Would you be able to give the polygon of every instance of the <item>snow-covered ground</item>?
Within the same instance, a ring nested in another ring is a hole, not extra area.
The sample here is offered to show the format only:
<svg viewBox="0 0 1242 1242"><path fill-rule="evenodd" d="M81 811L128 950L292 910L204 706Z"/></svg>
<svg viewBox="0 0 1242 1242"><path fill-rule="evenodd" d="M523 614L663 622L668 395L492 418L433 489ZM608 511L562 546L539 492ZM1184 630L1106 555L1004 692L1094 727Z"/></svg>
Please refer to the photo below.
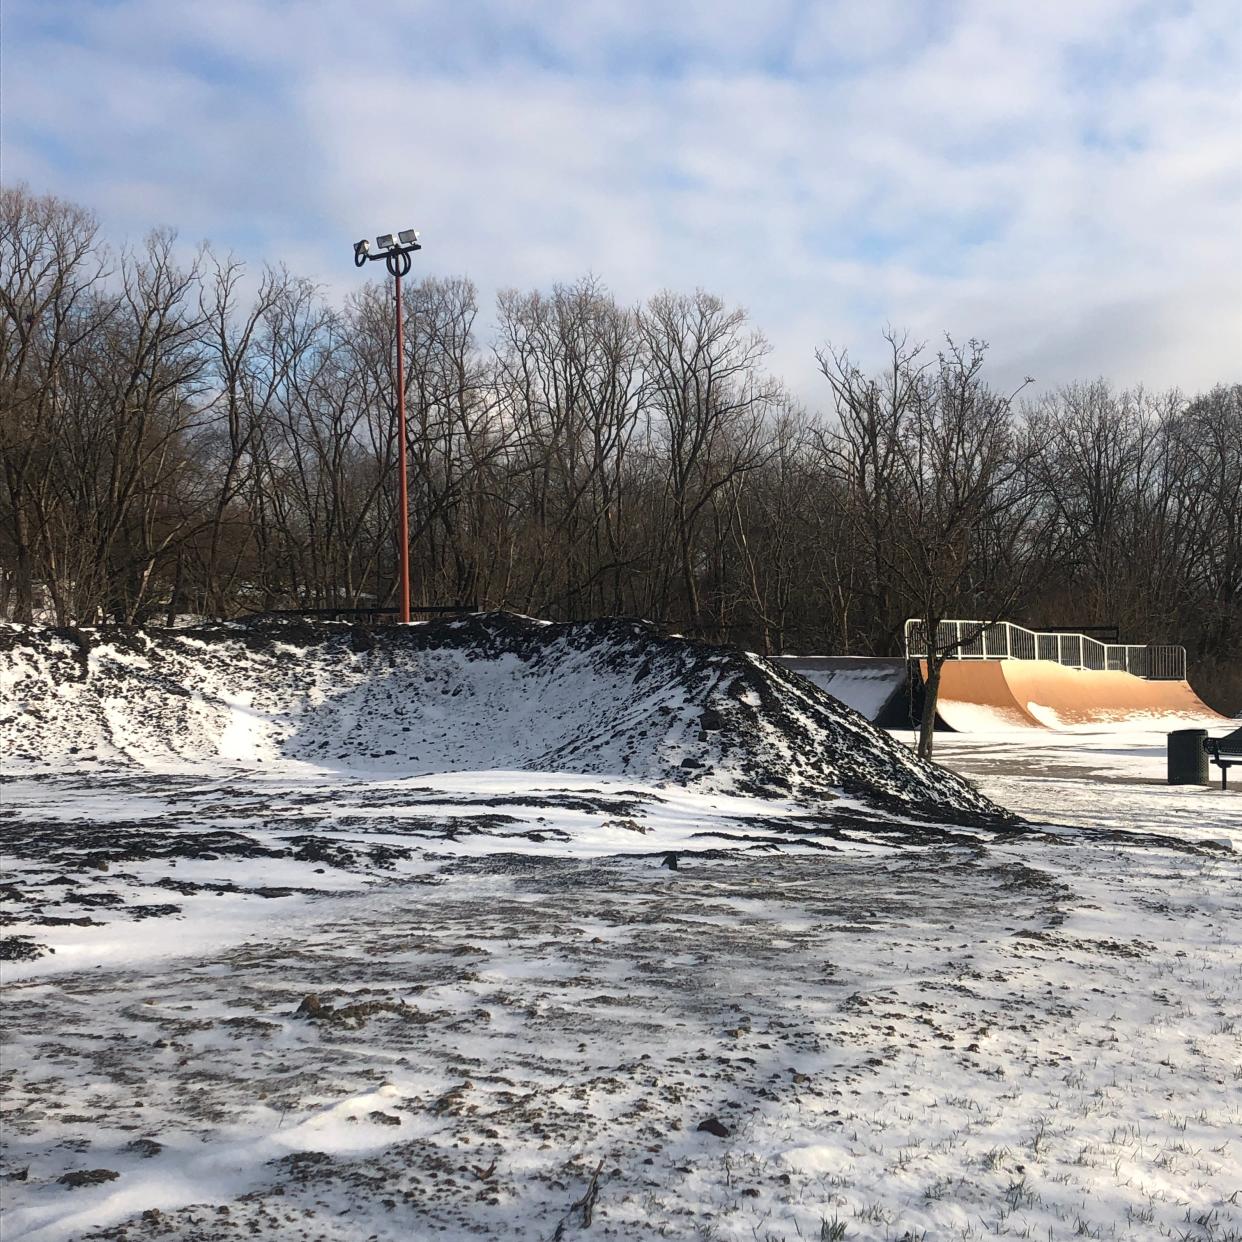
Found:
<svg viewBox="0 0 1242 1242"><path fill-rule="evenodd" d="M291 761L23 771L4 784L5 920L3 1234L6 1239L714 1238L719 1239L1242 1239L1242 792L1167 787L1161 735L941 737L939 758L977 781L986 795L1044 826L1021 832L885 819L847 801L829 816L805 805L592 774L472 773L410 777Z"/></svg>
<svg viewBox="0 0 1242 1242"><path fill-rule="evenodd" d="M371 630L342 624L261 621L172 630L83 629L70 631L0 624L0 745L13 763L34 770L196 770L221 764L260 770L295 760L348 779L354 775L433 776L495 768L614 777L705 792L835 803L843 793L869 806L921 816L988 817L998 812L963 781L916 762L907 750L804 679L754 655L662 634L649 623L619 619L553 624L502 612Z"/></svg>

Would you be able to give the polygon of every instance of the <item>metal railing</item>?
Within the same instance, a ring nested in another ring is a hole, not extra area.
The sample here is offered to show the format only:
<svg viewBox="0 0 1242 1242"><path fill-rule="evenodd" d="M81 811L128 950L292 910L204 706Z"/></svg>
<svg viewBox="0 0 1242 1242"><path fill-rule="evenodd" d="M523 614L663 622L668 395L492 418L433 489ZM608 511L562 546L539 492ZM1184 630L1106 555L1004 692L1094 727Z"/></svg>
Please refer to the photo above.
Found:
<svg viewBox="0 0 1242 1242"><path fill-rule="evenodd" d="M948 651L948 658L983 660L997 659L1048 660L1073 668L1127 672L1150 680L1186 680L1186 655L1184 647L1175 645L1145 645L1104 643L1083 634L1033 631L1009 622L986 622L977 620L956 619L939 622L934 648L939 651ZM905 622L905 647L907 659L926 658L928 648L926 627L922 619L912 618Z"/></svg>

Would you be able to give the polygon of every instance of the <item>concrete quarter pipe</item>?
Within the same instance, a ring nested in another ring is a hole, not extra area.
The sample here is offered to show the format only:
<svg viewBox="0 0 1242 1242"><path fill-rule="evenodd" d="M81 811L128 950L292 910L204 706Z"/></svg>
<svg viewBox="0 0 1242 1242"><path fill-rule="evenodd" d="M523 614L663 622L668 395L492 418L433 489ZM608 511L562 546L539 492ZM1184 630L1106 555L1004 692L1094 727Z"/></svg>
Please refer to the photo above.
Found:
<svg viewBox="0 0 1242 1242"><path fill-rule="evenodd" d="M1192 724L1215 728L1228 722L1200 700L1186 680L1148 680L1125 672L1070 668L1050 660L949 660L943 665L937 707L942 724L959 733L1001 729L1044 728L1067 731L1125 725L1159 729L1167 725ZM920 664L926 677L926 663Z"/></svg>
<svg viewBox="0 0 1242 1242"><path fill-rule="evenodd" d="M910 725L909 667L904 658L834 656L775 656L772 661L805 678L881 727L900 728Z"/></svg>

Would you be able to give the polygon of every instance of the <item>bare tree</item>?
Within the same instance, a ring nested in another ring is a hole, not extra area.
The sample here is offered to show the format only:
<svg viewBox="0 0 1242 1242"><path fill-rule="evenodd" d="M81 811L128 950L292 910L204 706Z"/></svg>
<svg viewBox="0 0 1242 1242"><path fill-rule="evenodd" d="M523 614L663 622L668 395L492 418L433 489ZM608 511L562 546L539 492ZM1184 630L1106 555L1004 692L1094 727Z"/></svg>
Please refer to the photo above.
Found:
<svg viewBox="0 0 1242 1242"><path fill-rule="evenodd" d="M1196 398L1092 383L1069 385L1015 410L983 380L980 343L931 353L891 334L883 373L863 376L843 351L819 354L834 408L830 417L800 413L765 368L768 346L742 313L708 294L663 294L641 307L623 306L596 280L501 296L491 341L468 279L419 281L406 298L412 568L421 603L475 600L565 618L629 612L759 649L897 653L905 618L919 615L933 630L924 752L946 647L935 622L963 612L985 623L1025 607L1028 624L1114 623L1136 638L1185 642L1204 696L1229 711L1242 706L1242 535L1237 498L1242 486L1242 388L1224 385ZM392 287L381 281L332 306L313 285L279 269L247 279L240 259L184 256L167 233L134 251L110 252L87 211L16 187L0 195L0 616L73 622L314 605L384 604L394 593L395 444Z"/></svg>
<svg viewBox="0 0 1242 1242"><path fill-rule="evenodd" d="M50 196L37 196L20 186L0 190L0 445L6 489L4 515L11 569L6 576L15 596L14 616L27 623L34 619L34 545L48 538L49 507L47 489L52 480L51 456L56 424L67 415L64 397L64 367L107 320L97 304L97 293L108 272L109 256L98 240L98 223L88 211Z"/></svg>
<svg viewBox="0 0 1242 1242"><path fill-rule="evenodd" d="M1024 588L1031 547L1038 544L1029 525L1036 513L1037 492L1032 485L1033 444L1022 439L1011 416L1012 396L1000 396L982 380L986 344L974 340L960 346L951 341L935 356L889 332L890 364L883 376L865 378L844 352L820 351L818 362L833 392L839 425L829 433L828 448L849 499L848 511L883 580L894 585L910 609L921 619L926 635L925 698L917 751L927 759L933 754L936 705L942 665L964 641L972 641L978 634L946 636L940 622L965 615L995 620L1004 614ZM1003 561L1004 576L995 572Z"/></svg>
<svg viewBox="0 0 1242 1242"><path fill-rule="evenodd" d="M808 518L816 511L815 494L819 483L808 452L811 442L809 423L801 410L788 409L781 413L768 433L769 458L753 474L736 476L728 491L733 538L738 557L741 591L760 631L764 654L784 651L796 603L807 590L806 570L810 553L817 549L819 533Z"/></svg>
<svg viewBox="0 0 1242 1242"><path fill-rule="evenodd" d="M699 580L702 565L698 540L701 523L716 494L762 464L766 457L765 422L783 397L778 383L759 370L769 348L762 335L748 328L744 310L728 310L720 299L701 291L692 297L667 293L652 299L640 314L647 378L656 415L652 446L664 467L666 495L688 627L702 631L704 622ZM660 602L667 609L669 596L667 577Z"/></svg>
<svg viewBox="0 0 1242 1242"><path fill-rule="evenodd" d="M209 611L224 614L247 538L248 517L237 503L253 485L253 445L276 389L277 379L268 365L272 352L262 350L262 325L290 284L287 272L270 270L262 274L255 297L242 306L245 266L231 255L225 260L207 254L210 271L198 294L215 398L212 411L219 415L214 440L219 445L218 486L209 521L203 577L209 591ZM238 528L228 569L221 564L228 527Z"/></svg>

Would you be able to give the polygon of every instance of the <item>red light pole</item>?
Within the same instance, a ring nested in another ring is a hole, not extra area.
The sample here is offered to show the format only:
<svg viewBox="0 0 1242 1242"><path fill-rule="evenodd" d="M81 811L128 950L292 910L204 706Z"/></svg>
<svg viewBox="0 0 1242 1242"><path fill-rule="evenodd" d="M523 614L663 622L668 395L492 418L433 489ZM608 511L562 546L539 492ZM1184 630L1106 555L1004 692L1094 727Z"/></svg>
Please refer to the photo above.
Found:
<svg viewBox="0 0 1242 1242"><path fill-rule="evenodd" d="M370 240L364 239L354 244L355 266L362 267L368 261L384 260L388 271L394 277L396 318L396 354L395 377L399 471L398 532L397 536L400 568L400 621L407 624L411 618L409 560L407 441L406 431L402 278L410 272L412 252L421 249L416 230L404 230L396 235L388 234L377 236L376 245L379 253L370 254Z"/></svg>

